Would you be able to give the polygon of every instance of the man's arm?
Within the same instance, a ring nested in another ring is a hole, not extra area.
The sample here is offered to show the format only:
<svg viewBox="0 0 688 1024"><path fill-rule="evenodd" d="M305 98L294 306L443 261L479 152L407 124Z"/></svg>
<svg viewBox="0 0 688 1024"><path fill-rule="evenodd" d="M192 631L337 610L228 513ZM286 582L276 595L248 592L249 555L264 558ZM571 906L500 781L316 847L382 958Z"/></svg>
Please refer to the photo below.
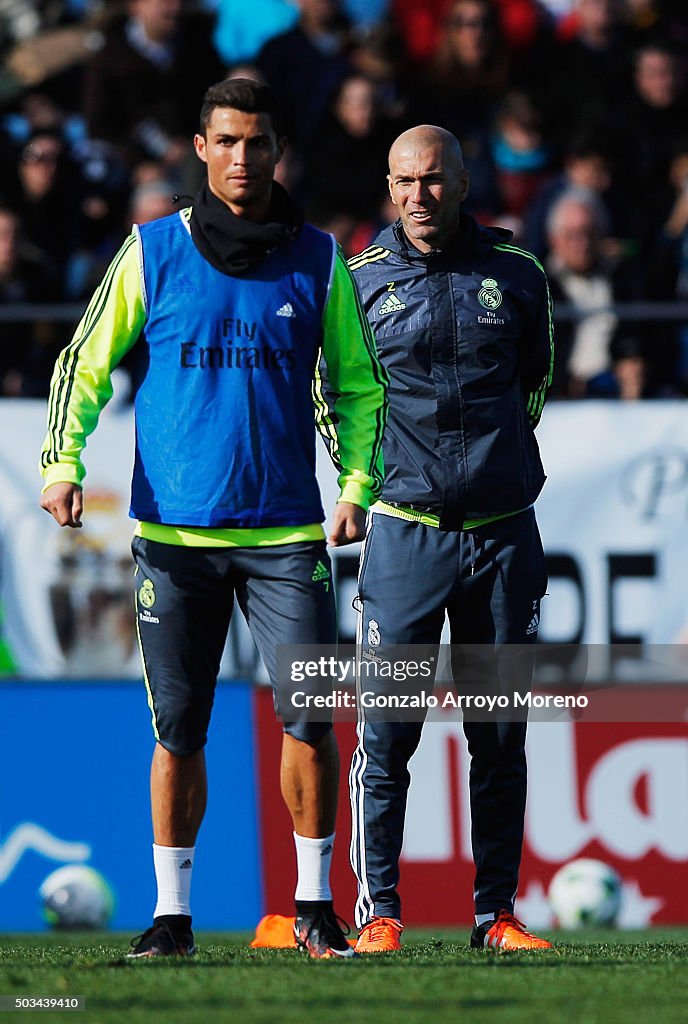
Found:
<svg viewBox="0 0 688 1024"><path fill-rule="evenodd" d="M372 333L364 313L353 277L339 249L323 320L322 357L316 370L313 392L316 410L316 423L327 445L332 459L339 472L340 494L330 541L334 546L363 538L364 512L379 495L383 480L382 439L387 412L387 375L378 358Z"/></svg>
<svg viewBox="0 0 688 1024"><path fill-rule="evenodd" d="M40 467L45 482L40 504L61 526L80 527L82 509L81 486L85 473L81 457L87 438L95 428L101 411L112 395L111 373L139 336L146 317L141 287L137 238L131 235L116 255L86 310L71 342L58 357L52 379L48 407L48 431L43 445Z"/></svg>
<svg viewBox="0 0 688 1024"><path fill-rule="evenodd" d="M532 427L535 428L539 422L552 381L554 362L554 338L552 302L546 275L541 265L537 263L540 275L539 285L533 315L524 344L524 349L521 364L521 378L525 394L528 414Z"/></svg>

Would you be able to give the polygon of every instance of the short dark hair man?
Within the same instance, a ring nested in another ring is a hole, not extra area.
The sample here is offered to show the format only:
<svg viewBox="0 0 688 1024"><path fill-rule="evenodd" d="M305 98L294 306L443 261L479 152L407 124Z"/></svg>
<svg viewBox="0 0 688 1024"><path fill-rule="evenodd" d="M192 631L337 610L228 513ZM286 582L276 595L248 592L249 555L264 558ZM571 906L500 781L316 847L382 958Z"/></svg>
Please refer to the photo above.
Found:
<svg viewBox="0 0 688 1024"><path fill-rule="evenodd" d="M385 381L364 316L359 315L354 283L334 239L310 226L272 176L284 149L274 96L267 87L244 79L212 86L204 101L201 131L195 136L196 153L207 166L207 180L191 208L134 229L111 265L69 345L57 360L50 398L48 430L41 461L45 484L41 504L61 526L80 527L82 511L82 448L111 392L110 373L131 346L142 347L146 369L136 396L136 453L130 515L139 520L132 545L136 562L136 617L156 740L151 779L155 866L159 894L153 924L135 944L132 957L187 955L194 951L190 905L190 883L196 839L206 804L205 745L217 674L235 597L240 605L274 683L277 644L334 642L335 610L315 467L314 415L339 469L340 492L329 540L335 546L361 539L366 508L381 485L380 445L385 413ZM328 880L336 810L338 759L331 724L296 718L284 724L281 787L293 820L298 866L295 941L314 958L352 955L334 914ZM321 359L328 369L327 404L319 370Z"/></svg>
<svg viewBox="0 0 688 1024"><path fill-rule="evenodd" d="M403 133L390 148L389 190L400 219L350 262L390 380L390 411L384 439L385 479L381 501L374 507L362 558L359 586L362 639L372 658L384 659L386 646L438 643L447 612L454 645L528 644L535 640L546 579L543 552L532 507L545 479L533 430L540 416L553 370L551 314L546 277L535 257L509 244L510 232L481 228L460 209L470 187L458 140L442 128L424 125ZM356 950L366 953L398 949L402 927L397 887L409 775L406 766L421 737L422 721L381 721L363 713L350 774L353 823L352 864L360 885L355 919L361 931ZM470 786L473 850L476 869L474 945L506 949L546 947L550 944L527 933L513 915L522 843L526 784L525 721L463 721L471 758Z"/></svg>

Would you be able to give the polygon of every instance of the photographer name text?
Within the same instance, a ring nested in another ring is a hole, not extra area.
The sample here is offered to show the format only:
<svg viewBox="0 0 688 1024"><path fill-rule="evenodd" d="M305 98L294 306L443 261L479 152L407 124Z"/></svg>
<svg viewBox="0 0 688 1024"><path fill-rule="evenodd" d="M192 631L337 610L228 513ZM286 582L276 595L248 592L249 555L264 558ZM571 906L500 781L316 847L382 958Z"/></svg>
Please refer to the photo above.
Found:
<svg viewBox="0 0 688 1024"><path fill-rule="evenodd" d="M528 708L533 709L579 709L588 707L589 699L586 695L515 693L510 695L458 694L450 691L440 697L431 692L422 691L415 694L382 694L363 690L357 694L348 690L334 690L329 694L310 694L303 691L295 691L290 698L292 706L297 709L313 708L354 710L359 707L395 710L449 708L465 710L487 710Z"/></svg>

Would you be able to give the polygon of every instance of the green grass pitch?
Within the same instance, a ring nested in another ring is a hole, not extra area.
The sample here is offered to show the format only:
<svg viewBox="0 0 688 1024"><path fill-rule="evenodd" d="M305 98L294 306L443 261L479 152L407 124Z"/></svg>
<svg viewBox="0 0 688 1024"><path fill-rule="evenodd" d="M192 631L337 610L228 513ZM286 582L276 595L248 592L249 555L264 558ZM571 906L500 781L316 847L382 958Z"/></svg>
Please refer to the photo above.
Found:
<svg viewBox="0 0 688 1024"><path fill-rule="evenodd" d="M0 1011L0 1021L48 1022L73 1020L75 1024L225 1024L446 1024L458 1022L489 1024L572 1022L579 1024L684 1024L688 1019L688 929L657 929L641 932L609 932L553 933L556 952L502 955L467 949L468 931L406 931L403 952L345 962L311 961L293 951L249 950L247 935L197 933L199 955L190 961L165 960L125 961L129 936L112 933L60 935L7 935L0 938L0 995L84 995L86 1011Z"/></svg>

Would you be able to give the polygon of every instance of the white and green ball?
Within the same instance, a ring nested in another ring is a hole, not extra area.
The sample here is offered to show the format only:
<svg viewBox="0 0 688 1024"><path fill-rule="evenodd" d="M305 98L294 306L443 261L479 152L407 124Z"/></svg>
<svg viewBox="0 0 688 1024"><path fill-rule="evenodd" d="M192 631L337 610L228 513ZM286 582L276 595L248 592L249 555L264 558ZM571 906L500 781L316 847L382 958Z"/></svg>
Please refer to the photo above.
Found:
<svg viewBox="0 0 688 1024"><path fill-rule="evenodd" d="M611 927L615 924L621 906L622 890L622 880L613 868L599 860L582 858L567 863L558 870L551 880L548 892L550 905L560 927L567 930L573 930L585 927Z"/></svg>
<svg viewBox="0 0 688 1024"><path fill-rule="evenodd" d="M65 930L70 929L79 930L106 928L113 915L115 901L113 891L104 877L95 869L86 865L74 864L62 867L51 873L40 886L39 895L44 918L53 928Z"/></svg>

